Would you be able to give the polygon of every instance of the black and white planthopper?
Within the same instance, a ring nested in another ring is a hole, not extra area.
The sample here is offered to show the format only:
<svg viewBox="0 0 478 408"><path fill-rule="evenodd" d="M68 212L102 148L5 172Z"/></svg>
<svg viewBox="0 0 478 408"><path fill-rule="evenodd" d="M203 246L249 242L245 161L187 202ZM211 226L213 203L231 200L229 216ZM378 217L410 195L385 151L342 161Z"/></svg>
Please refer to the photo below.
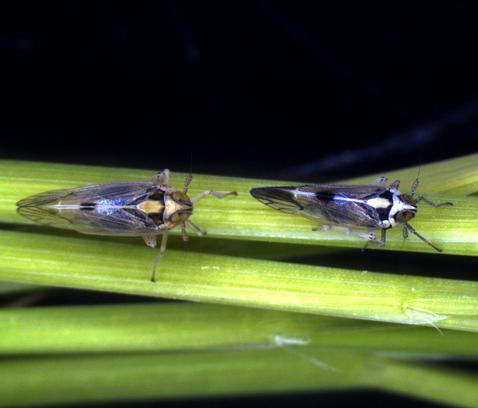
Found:
<svg viewBox="0 0 478 408"><path fill-rule="evenodd" d="M415 195L418 184L418 178L413 182L410 194L403 194L398 190L400 183L398 179L389 186L386 185L387 179L383 176L370 185L344 185L324 184L277 187L262 187L250 189L250 193L259 201L273 208L287 213L298 214L313 220L318 220L325 224L313 230L337 230L356 235L367 240L365 247L371 242L383 247L386 241L386 230L401 225L403 229L403 237L407 238L410 232L439 252L439 248L417 232L408 222L417 215L417 203L422 201L434 207L449 206L452 202L447 202L436 204L422 196ZM381 230L381 239L377 240L376 234L372 230Z"/></svg>
<svg viewBox="0 0 478 408"><path fill-rule="evenodd" d="M237 192L221 193L208 189L192 199L187 195L192 176L187 177L183 189L179 190L170 186L170 172L166 169L156 174L152 180L132 182L103 183L68 189L49 191L28 197L19 201L17 205L20 214L38 223L60 228L75 230L84 234L119 236L139 236L143 238L147 246L154 248L157 244L157 236L162 235L160 250L153 267L152 281L156 281L156 273L160 260L166 249L168 231L180 225L182 230L182 236L185 242L188 238L186 227L191 229L200 236L206 235L204 231L194 224L189 219L193 212L193 205L208 195L213 195L219 199L231 195L237 195Z"/></svg>

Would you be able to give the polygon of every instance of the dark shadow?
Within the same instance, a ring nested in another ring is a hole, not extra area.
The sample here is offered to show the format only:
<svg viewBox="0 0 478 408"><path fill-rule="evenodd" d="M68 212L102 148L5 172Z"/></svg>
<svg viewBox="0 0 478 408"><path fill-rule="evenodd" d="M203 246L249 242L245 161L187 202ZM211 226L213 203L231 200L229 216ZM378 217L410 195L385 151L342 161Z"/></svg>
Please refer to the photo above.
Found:
<svg viewBox="0 0 478 408"><path fill-rule="evenodd" d="M183 241L179 235L174 234L170 234L168 238L168 249L181 250L185 250L204 253L212 253L220 255L255 258L256 259L282 259L314 254L318 253L336 251L336 248L307 245L269 242L240 240L208 237L198 237L192 234L187 242ZM125 237L92 235L82 234L72 230L65 230L44 226L0 223L0 230L13 231L25 233L32 233L58 237L87 239L92 241L103 242L112 242L126 244L133 244L145 246L143 239L140 237Z"/></svg>
<svg viewBox="0 0 478 408"><path fill-rule="evenodd" d="M475 281L478 277L476 269L477 261L475 257L428 253L419 253L381 250L371 250L363 251L353 249L349 249L336 254L326 254L319 256L303 257L293 261L303 264L310 264L351 269L359 271L376 272L384 272L399 275L410 275L456 279Z"/></svg>
<svg viewBox="0 0 478 408"><path fill-rule="evenodd" d="M472 257L429 253L420 253L380 250L367 250L330 247L310 245L239 240L192 236L188 242L184 242L179 235L171 235L168 242L168 249L238 257L247 257L257 259L272 260L319 266L345 268L359 271L376 272L385 272L400 275L411 275L450 278L451 279L477 280L476 265L476 258ZM71 231L31 225L6 224L2 223L0 229L28 233L38 233L63 237L73 237L102 242L109 242L126 243L144 246L142 237L121 237L86 235Z"/></svg>

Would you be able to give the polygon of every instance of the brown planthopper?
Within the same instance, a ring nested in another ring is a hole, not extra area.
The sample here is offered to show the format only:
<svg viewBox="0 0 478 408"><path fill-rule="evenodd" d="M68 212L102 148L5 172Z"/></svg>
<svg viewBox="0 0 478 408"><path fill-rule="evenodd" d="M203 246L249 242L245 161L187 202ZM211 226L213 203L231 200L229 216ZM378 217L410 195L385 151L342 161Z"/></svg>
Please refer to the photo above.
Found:
<svg viewBox="0 0 478 408"><path fill-rule="evenodd" d="M192 176L186 178L183 189L179 190L170 186L170 172L166 169L155 175L154 179L143 181L103 183L68 189L49 191L28 197L19 201L17 205L20 214L38 223L60 228L75 230L84 234L119 236L139 236L143 238L147 246L154 248L157 244L157 236L162 235L159 253L154 263L151 280L156 282L156 274L159 263L166 250L168 231L180 225L185 242L188 238L186 227L190 228L200 236L206 235L204 231L188 219L193 213L194 204L208 195L223 198L230 195L237 195L237 192L221 193L208 189L192 199L187 195Z"/></svg>

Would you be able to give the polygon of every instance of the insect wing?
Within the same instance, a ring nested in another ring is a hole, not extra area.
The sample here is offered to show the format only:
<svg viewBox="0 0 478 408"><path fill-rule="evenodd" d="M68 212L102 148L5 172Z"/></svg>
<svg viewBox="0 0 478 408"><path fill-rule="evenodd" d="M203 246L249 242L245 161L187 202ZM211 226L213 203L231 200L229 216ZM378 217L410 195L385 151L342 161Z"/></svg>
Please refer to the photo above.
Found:
<svg viewBox="0 0 478 408"><path fill-rule="evenodd" d="M61 202L64 204L80 204L86 202L94 202L105 199L124 198L131 201L145 194L155 186L152 182L126 182L122 183L103 183L90 185L68 189L53 190L30 196L23 199L17 202L17 207L33 207L46 206Z"/></svg>
<svg viewBox="0 0 478 408"><path fill-rule="evenodd" d="M324 197L329 196L340 195L354 199L366 199L372 196L381 194L387 190L387 187L376 185L347 185L325 184L317 184L313 185L304 185L295 188L301 192L312 192Z"/></svg>
<svg viewBox="0 0 478 408"><path fill-rule="evenodd" d="M137 209L135 203L140 201L157 188L153 182L126 182L124 183L106 183L70 189L51 191L28 197L18 202L18 213L38 223L49 225L60 228L72 229L84 233L102 235L136 235L156 229L155 223Z"/></svg>
<svg viewBox="0 0 478 408"><path fill-rule="evenodd" d="M377 210L366 203L366 199L377 197L388 189L382 186L361 186L327 185L318 184L293 187L288 186L280 187L268 187L252 189L251 194L261 202L271 207L287 213L299 214L305 217L315 220L324 220L336 224L373 228L377 228L381 222Z"/></svg>
<svg viewBox="0 0 478 408"><path fill-rule="evenodd" d="M289 187L285 186L283 187L264 187L254 188L250 190L251 195L264 204L272 208L291 214L296 214L303 210L303 206L295 199L294 191L297 187Z"/></svg>
<svg viewBox="0 0 478 408"><path fill-rule="evenodd" d="M366 200L377 197L384 193L387 189L382 186L353 186L331 185L313 185L298 187L296 195L296 199L300 202L304 201L304 216L310 218L319 219L323 218L332 223L337 224L370 228L378 228L381 222L379 214L375 208L367 204Z"/></svg>
<svg viewBox="0 0 478 408"><path fill-rule="evenodd" d="M38 207L30 207L26 206L24 207L20 207L17 209L18 213L27 218L35 222L35 223L47 225L58 228L71 229L75 229L71 221L46 208Z"/></svg>
<svg viewBox="0 0 478 408"><path fill-rule="evenodd" d="M17 202L17 210L19 214L37 223L52 226L57 228L72 229L77 229L71 220L72 214L60 214L56 209L55 211L54 206L66 199L73 205L76 192L89 189L87 187L79 187L81 188L66 189L49 191L35 195L27 197ZM81 201L78 197L76 200L76 206Z"/></svg>

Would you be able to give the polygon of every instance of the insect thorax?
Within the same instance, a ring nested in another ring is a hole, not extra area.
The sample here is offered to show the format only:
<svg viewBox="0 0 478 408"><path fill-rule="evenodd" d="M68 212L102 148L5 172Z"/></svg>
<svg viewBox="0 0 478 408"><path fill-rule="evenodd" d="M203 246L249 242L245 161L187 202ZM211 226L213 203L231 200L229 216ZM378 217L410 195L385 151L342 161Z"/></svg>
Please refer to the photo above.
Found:
<svg viewBox="0 0 478 408"><path fill-rule="evenodd" d="M166 193L162 190L158 190L137 204L137 208L145 214L153 221L155 225L159 226L164 223L165 201L165 195Z"/></svg>
<svg viewBox="0 0 478 408"><path fill-rule="evenodd" d="M184 193L180 191L176 191L172 192L165 192L164 197L164 213L163 218L167 228L172 228L177 225L184 223L188 219L192 213L193 209L193 205L189 197Z"/></svg>
<svg viewBox="0 0 478 408"><path fill-rule="evenodd" d="M382 223L385 228L391 228L401 223L406 222L415 216L417 211L416 203L415 199L411 196L407 194L401 194L398 190L394 189L390 189L381 195L388 193L389 191L390 197L390 204L388 211L388 215L387 219L382 219Z"/></svg>

